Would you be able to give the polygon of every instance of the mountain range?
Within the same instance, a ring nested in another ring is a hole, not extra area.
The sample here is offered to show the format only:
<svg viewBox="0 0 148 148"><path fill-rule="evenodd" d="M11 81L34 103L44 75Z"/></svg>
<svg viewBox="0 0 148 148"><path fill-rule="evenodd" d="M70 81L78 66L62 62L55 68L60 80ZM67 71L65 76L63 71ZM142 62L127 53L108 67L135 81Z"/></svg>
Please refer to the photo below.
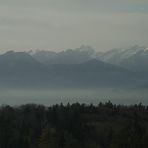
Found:
<svg viewBox="0 0 148 148"><path fill-rule="evenodd" d="M45 51L27 52L19 52L9 51L1 55L0 56L0 87L7 86L26 87L30 86L37 87L73 87L135 87L147 87L148 81L147 77L147 73L148 69L146 65L148 62L148 50L144 47L135 46L128 49L114 49L103 53L97 52L89 46L84 46L84 45L79 48L75 49L70 49L60 52Z"/></svg>
<svg viewBox="0 0 148 148"><path fill-rule="evenodd" d="M147 66L146 66L148 63L148 48L141 46L136 45L126 49L112 49L108 51L104 52L96 52L92 47L83 45L79 48L73 49L68 49L64 51L59 52L47 51L43 51L29 52L29 54L37 60L47 65L56 64L78 64L83 63L92 59L96 59L104 62L119 66L124 68L127 69L138 72L147 72L148 70Z"/></svg>
<svg viewBox="0 0 148 148"><path fill-rule="evenodd" d="M127 49L113 49L103 53L98 53L96 57L101 60L105 62L120 66L136 72L148 72L148 66L147 68L148 62L148 48L147 48L143 46L142 47L137 45L134 46Z"/></svg>

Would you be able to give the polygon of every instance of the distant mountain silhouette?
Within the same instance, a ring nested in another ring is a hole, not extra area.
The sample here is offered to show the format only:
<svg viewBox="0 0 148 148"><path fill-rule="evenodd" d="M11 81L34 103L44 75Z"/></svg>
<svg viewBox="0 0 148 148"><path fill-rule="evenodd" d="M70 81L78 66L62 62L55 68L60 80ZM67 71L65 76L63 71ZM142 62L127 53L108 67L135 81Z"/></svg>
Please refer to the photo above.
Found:
<svg viewBox="0 0 148 148"><path fill-rule="evenodd" d="M108 63L103 62L99 60L93 59L91 59L81 63L71 64L72 63L66 64L61 63L55 64L51 64L47 65L40 62L32 56L27 53L23 52L18 52L10 51L2 55L0 55L0 85L3 86L27 86L40 87L44 86L51 87L117 87L134 86L143 83L143 80L135 75L132 71L126 69L119 66Z"/></svg>
<svg viewBox="0 0 148 148"><path fill-rule="evenodd" d="M11 84L15 83L16 85L20 83L28 83L26 82L32 83L36 81L39 81L40 78L47 76L47 71L48 73L47 67L36 60L31 56L28 54L24 52L18 52L10 51L0 56L0 79L2 84Z"/></svg>
<svg viewBox="0 0 148 148"><path fill-rule="evenodd" d="M114 49L107 52L102 53L98 53L98 59L99 59L105 62L121 66L122 67L126 68L130 70L132 70L136 72L148 72L148 67L145 65L148 65L148 49L146 47L142 47L137 45L130 48L126 49Z"/></svg>
<svg viewBox="0 0 148 148"><path fill-rule="evenodd" d="M126 49L113 49L106 52L96 52L92 47L83 45L79 48L73 49L69 49L62 51L58 52L48 51L43 51L29 52L30 55L38 61L48 66L50 65L57 64L80 64L86 62L95 58L95 59L100 60L104 62L119 66L136 72L144 72L148 73L148 67L146 66L144 66L148 64L148 49L145 47L136 45Z"/></svg>
<svg viewBox="0 0 148 148"><path fill-rule="evenodd" d="M92 59L93 55L95 52L93 48L89 46L85 46L84 45L80 46L80 48L73 49L69 49L62 51L58 52L48 51L42 51L30 52L28 53L34 57L34 58L42 63L47 64L45 65L58 64L78 64L84 62L85 62Z"/></svg>

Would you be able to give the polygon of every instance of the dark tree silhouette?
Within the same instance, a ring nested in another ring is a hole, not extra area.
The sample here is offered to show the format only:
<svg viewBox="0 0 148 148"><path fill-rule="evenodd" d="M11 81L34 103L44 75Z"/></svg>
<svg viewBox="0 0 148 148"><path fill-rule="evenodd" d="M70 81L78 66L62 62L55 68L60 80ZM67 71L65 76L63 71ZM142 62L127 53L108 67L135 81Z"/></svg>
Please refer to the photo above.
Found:
<svg viewBox="0 0 148 148"><path fill-rule="evenodd" d="M79 103L63 105L63 104L46 107L42 105L29 104L16 107L7 106L0 106L0 148L65 148L126 148L148 148L148 107L144 106L140 103L136 105L127 106L119 105L114 105L109 101L105 103L100 103L94 106L93 104L88 105Z"/></svg>

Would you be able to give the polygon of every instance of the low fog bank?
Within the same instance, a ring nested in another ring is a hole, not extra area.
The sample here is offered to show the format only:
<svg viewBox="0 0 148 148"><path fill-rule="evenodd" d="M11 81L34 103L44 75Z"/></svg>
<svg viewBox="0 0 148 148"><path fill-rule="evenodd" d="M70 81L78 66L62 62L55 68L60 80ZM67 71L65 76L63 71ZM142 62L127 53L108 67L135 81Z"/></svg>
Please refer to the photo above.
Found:
<svg viewBox="0 0 148 148"><path fill-rule="evenodd" d="M79 102L82 103L89 103L98 104L101 100L101 102L105 102L109 100L114 103L119 104L127 104L125 105L140 103L140 102L144 104L144 105L148 105L148 95L147 90L141 89L143 90L131 89L125 89L109 88L105 88L79 89L56 89L46 88L41 89L35 88L12 88L8 87L10 88L4 88L0 89L0 105L6 104L13 105L19 105L29 103L42 104L47 105L58 104L62 102L63 104Z"/></svg>

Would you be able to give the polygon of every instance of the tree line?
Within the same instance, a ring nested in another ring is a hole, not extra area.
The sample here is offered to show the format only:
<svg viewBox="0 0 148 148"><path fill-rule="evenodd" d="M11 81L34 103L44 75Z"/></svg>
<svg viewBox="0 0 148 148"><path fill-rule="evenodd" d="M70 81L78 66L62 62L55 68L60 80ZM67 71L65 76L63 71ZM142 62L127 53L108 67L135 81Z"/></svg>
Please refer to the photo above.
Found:
<svg viewBox="0 0 148 148"><path fill-rule="evenodd" d="M4 105L0 107L0 148L120 148L148 148L148 107L141 104L132 105L128 106L122 105L115 105L109 101L105 103L100 103L97 105L89 104L81 104L77 103L64 105L62 103L48 107L43 105L29 104L13 107L8 105Z"/></svg>

